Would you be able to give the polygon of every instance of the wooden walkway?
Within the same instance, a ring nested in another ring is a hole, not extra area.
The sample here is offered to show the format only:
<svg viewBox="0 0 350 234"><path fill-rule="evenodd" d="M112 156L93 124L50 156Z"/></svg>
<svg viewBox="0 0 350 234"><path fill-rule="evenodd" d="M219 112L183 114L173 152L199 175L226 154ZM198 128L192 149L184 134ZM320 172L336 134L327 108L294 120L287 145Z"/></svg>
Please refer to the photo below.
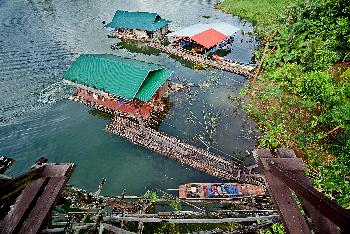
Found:
<svg viewBox="0 0 350 234"><path fill-rule="evenodd" d="M244 65L237 63L224 60L222 61L216 61L209 59L205 56L200 54L194 53L191 52L180 47L174 47L170 45L168 46L164 46L158 43L152 43L152 42L148 45L163 52L180 57L191 62L197 63L212 67L218 69L250 77L254 76L254 71L255 67L248 65Z"/></svg>
<svg viewBox="0 0 350 234"><path fill-rule="evenodd" d="M207 151L182 142L176 138L165 134L148 127L142 126L126 118L122 118L116 116L110 124L106 126L106 130L123 137L136 144L142 146L185 164L210 175L223 179L235 181L242 183L246 183L255 184L263 186L264 184L263 179L260 175L250 174L249 170L239 165L234 164L234 163L226 158L211 153Z"/></svg>

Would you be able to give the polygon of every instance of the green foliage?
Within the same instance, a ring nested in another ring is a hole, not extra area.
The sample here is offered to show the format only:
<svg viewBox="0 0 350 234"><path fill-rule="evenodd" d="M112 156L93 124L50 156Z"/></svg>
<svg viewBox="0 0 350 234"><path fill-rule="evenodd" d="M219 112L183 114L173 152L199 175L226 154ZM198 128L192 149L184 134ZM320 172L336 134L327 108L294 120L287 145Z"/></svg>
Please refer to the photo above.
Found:
<svg viewBox="0 0 350 234"><path fill-rule="evenodd" d="M143 197L152 201L153 202L157 201L159 199L158 195L155 191L151 191L147 190Z"/></svg>
<svg viewBox="0 0 350 234"><path fill-rule="evenodd" d="M284 131L284 128L282 124L278 124L277 126L270 125L269 124L267 133L261 138L259 140L259 145L264 148L276 148L280 146L281 146L280 138L279 136L283 135Z"/></svg>
<svg viewBox="0 0 350 234"><path fill-rule="evenodd" d="M350 21L348 15L350 12L350 5L348 0L310 0L306 1L302 1L298 4L295 4L288 7L286 13L279 18L276 28L279 28L279 35L275 38L278 49L282 50L278 56L274 58L276 63L284 62L285 63L296 62L302 65L309 70L315 70L322 69L328 66L332 63L345 57L350 49Z"/></svg>
<svg viewBox="0 0 350 234"><path fill-rule="evenodd" d="M328 106L331 106L337 100L333 100L338 97L335 94L335 87L332 82L332 77L331 77L323 72L317 71L315 72L305 73L299 80L297 84L297 89L301 96L306 97L314 101L319 102Z"/></svg>
<svg viewBox="0 0 350 234"><path fill-rule="evenodd" d="M228 231L228 232L236 230L239 226L237 224L233 223L229 223L209 224L185 224L163 223L159 223L161 224L157 224L157 226L153 231L148 233L162 233L160 234L167 233L171 234L180 233L194 233L203 232L211 230L216 230L218 229L224 231L222 232ZM146 228L147 226L147 230L151 230L150 223L146 223L145 226Z"/></svg>
<svg viewBox="0 0 350 234"><path fill-rule="evenodd" d="M325 194L332 198L336 198L337 202L341 205L346 208L350 208L350 186L349 181L345 179L345 175L350 174L349 166L337 161L329 165L322 167L319 173L317 178L312 181Z"/></svg>
<svg viewBox="0 0 350 234"><path fill-rule="evenodd" d="M168 205L171 205L169 206L175 210L175 211L179 211L182 210L182 207L180 202L178 201L173 201Z"/></svg>
<svg viewBox="0 0 350 234"><path fill-rule="evenodd" d="M244 88L239 91L239 95L241 96L245 96L247 93L249 89L247 86L246 88Z"/></svg>
<svg viewBox="0 0 350 234"><path fill-rule="evenodd" d="M263 234L283 234L285 233L283 225L280 223L275 223L269 228L267 228L262 231Z"/></svg>
<svg viewBox="0 0 350 234"><path fill-rule="evenodd" d="M320 172L317 178L313 182L326 194L330 197L336 198L339 204L346 208L350 208L350 185L349 181L350 171L350 135L347 134L338 136L331 148L331 152L337 155L337 159L329 165L323 167Z"/></svg>
<svg viewBox="0 0 350 234"><path fill-rule="evenodd" d="M283 146L288 146L291 140L295 141L304 151L311 165L319 169L319 175L313 182L328 195L335 198L343 207L349 207L350 199L350 189L348 179L344 179L344 175L350 174L350 142L350 73L349 63L350 57L350 4L349 0L226 0L218 6L223 10L252 21L255 25L263 44L266 43L268 50L264 49L264 44L256 54L256 58L260 58L266 50L262 75L249 91L253 96L250 103L245 106L250 115L257 119L259 128L263 133L259 141L260 146L272 148ZM330 151L335 156L333 162L324 162L323 155L328 155ZM347 140L340 140L336 137L340 136L348 136Z"/></svg>
<svg viewBox="0 0 350 234"><path fill-rule="evenodd" d="M276 22L276 15L280 14L285 6L289 3L294 1L288 0L226 0L219 4L219 8L226 12L228 12L234 15L239 16L252 22L258 27L265 27L270 25Z"/></svg>

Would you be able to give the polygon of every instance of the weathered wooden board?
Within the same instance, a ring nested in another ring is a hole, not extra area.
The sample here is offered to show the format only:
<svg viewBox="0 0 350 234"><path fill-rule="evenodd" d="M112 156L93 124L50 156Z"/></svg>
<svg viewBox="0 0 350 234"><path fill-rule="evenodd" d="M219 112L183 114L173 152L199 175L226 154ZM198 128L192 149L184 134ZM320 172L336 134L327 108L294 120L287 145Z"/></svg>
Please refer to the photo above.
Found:
<svg viewBox="0 0 350 234"><path fill-rule="evenodd" d="M21 176L12 180L2 187L7 189L16 190L18 186L25 186L21 193L16 199L16 201L8 213L0 224L0 233L26 233L24 234L37 233L42 227L42 226L49 215L64 188L74 169L74 164L43 164L45 165L34 167L33 169ZM6 194L6 190L1 192Z"/></svg>

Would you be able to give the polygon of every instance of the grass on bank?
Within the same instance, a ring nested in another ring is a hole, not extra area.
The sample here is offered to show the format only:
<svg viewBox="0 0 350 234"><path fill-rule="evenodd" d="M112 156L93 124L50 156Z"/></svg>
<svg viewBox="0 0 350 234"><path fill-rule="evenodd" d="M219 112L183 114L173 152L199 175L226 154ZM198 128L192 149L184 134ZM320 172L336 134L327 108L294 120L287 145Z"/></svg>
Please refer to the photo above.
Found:
<svg viewBox="0 0 350 234"><path fill-rule="evenodd" d="M271 25L276 23L276 15L280 15L288 4L295 1L291 0L287 0L283 1L279 0L226 0L219 4L219 8L224 11L232 14L233 15L238 16L251 22L257 27L262 27Z"/></svg>
<svg viewBox="0 0 350 234"><path fill-rule="evenodd" d="M259 141L260 147L267 148L287 147L291 148L308 163L313 184L320 190L346 208L350 208L350 79L350 22L349 18L350 10L350 0L342 0L226 0L217 7L227 12L253 22L262 44L256 55L258 61L262 58L262 71L259 77L250 85L249 89L241 91L250 97L250 101L246 106L247 112L256 119L259 129L263 134Z"/></svg>

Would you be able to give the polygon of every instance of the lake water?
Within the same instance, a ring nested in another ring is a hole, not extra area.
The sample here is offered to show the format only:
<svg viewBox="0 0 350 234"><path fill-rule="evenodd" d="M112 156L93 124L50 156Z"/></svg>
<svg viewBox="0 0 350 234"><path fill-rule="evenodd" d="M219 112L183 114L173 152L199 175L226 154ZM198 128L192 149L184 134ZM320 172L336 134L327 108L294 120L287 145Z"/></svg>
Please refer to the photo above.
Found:
<svg viewBox="0 0 350 234"><path fill-rule="evenodd" d="M99 1L85 0L49 0L45 1L29 0L0 0L0 155L5 155L18 160L8 174L16 175L26 170L41 156L47 157L50 162L75 162L77 166L70 183L89 190L95 190L102 178L108 179L102 193L111 195L120 194L125 187L128 194L142 194L148 189L157 189L176 188L180 183L217 181L217 179L187 167L148 150L134 145L124 139L108 133L103 130L108 120L100 117L84 105L66 100L63 96L57 95L55 103L47 104L38 101L42 89L62 80L63 73L81 53L102 53L115 54L161 64L174 71L170 81L185 81L198 85L188 90L170 95L171 109L159 130L178 137L186 142L201 147L206 146L194 136L204 133L204 139L210 139L203 128L204 122L203 112L218 116L218 126L214 135L213 150L223 155L238 157L246 163L251 163L250 151L255 147L254 126L234 99L247 84L246 78L238 75L210 69L200 71L191 69L188 63L172 58L165 54L148 53L144 54L132 52L130 47L135 48L136 44L126 45L120 50L112 50L110 46L118 41L107 37L108 31L103 28L102 21L110 21L116 9L157 12L164 18L172 20L171 31L196 23L225 21L242 29L235 37L236 41L231 45L231 51L227 58L249 63L255 46L255 37L246 33L252 31L252 27L243 23L240 19L215 10L212 6L218 1L202 0L140 0L136 1L114 0ZM187 120L197 118L201 125Z"/></svg>

